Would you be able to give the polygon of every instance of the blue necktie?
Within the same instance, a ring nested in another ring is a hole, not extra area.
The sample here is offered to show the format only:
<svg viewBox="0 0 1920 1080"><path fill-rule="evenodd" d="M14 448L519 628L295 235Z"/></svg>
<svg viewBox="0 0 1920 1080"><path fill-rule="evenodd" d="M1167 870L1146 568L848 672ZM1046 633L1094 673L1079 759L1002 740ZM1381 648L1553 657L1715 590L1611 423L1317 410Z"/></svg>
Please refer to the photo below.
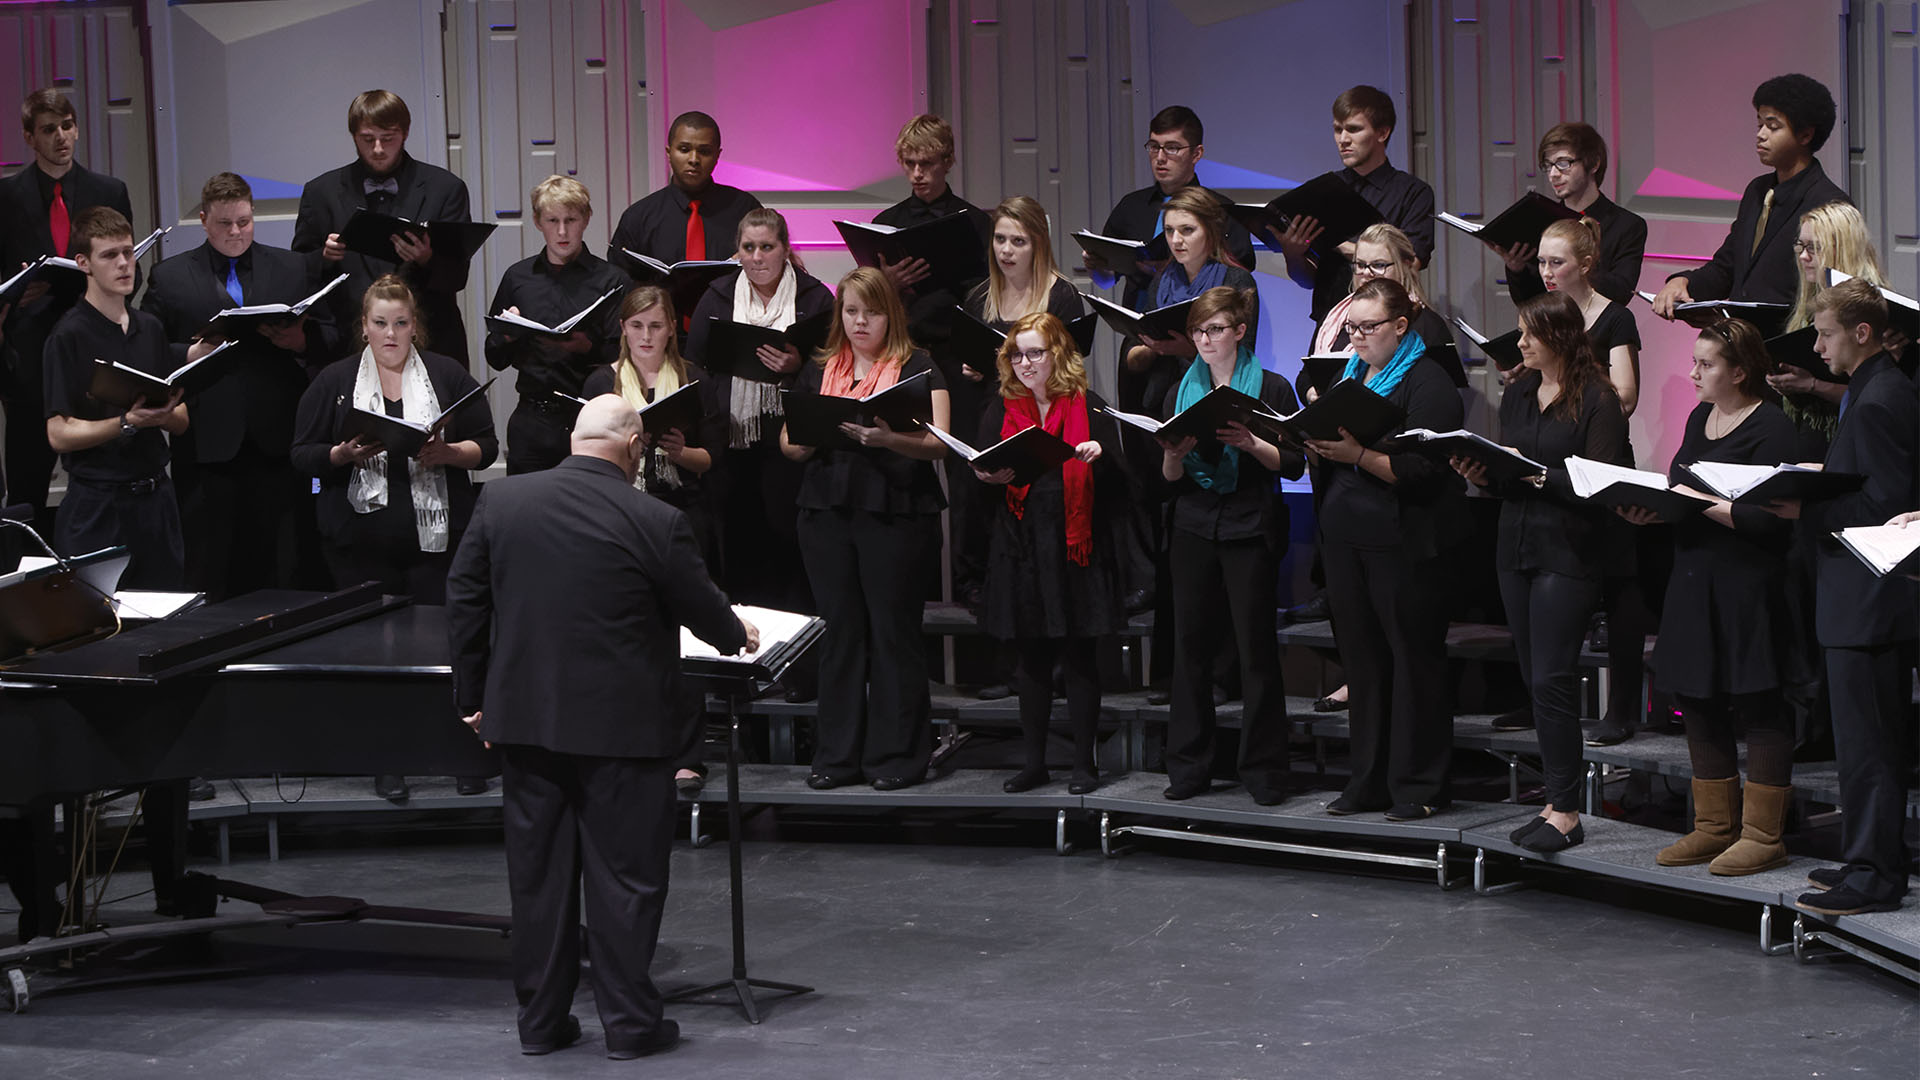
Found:
<svg viewBox="0 0 1920 1080"><path fill-rule="evenodd" d="M237 258L229 258L229 271L226 278L225 287L235 306L244 306L243 292L237 273Z"/></svg>
<svg viewBox="0 0 1920 1080"><path fill-rule="evenodd" d="M1850 403L1851 391L1850 387L1843 394L1839 407L1837 418L1843 418Z"/></svg>

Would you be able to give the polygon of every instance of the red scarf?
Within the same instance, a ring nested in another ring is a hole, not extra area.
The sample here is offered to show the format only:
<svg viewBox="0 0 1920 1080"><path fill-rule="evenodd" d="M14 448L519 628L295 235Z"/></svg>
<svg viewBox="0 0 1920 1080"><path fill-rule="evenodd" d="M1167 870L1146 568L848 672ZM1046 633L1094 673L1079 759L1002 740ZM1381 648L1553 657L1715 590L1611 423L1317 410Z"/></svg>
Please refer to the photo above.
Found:
<svg viewBox="0 0 1920 1080"><path fill-rule="evenodd" d="M1076 394L1053 402L1044 424L1040 420L1036 401L1030 395L1004 398L1004 414L1000 436L1003 440L1029 427L1040 426L1075 448L1090 440L1090 419L1084 394ZM1077 565L1087 566L1092 548L1093 482L1091 465L1076 457L1063 464L1066 545L1069 558ZM1022 517L1029 487L1009 484L1006 488L1006 505L1017 519Z"/></svg>
<svg viewBox="0 0 1920 1080"><path fill-rule="evenodd" d="M876 362L870 368L865 379L855 382L855 359L851 348L844 348L827 362L822 380L821 394L828 396L862 398L897 384L903 366L902 362Z"/></svg>

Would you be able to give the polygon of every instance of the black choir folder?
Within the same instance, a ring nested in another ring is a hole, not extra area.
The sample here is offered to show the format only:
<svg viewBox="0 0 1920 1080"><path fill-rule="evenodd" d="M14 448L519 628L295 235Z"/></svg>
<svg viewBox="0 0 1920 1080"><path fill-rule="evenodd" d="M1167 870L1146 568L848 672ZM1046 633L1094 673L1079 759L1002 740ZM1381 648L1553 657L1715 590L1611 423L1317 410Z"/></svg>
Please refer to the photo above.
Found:
<svg viewBox="0 0 1920 1080"><path fill-rule="evenodd" d="M1438 220L1487 243L1508 248L1518 244L1538 245L1546 229L1558 220L1580 220L1581 213L1535 191L1529 191L1519 200L1490 220L1478 223L1448 212L1435 214Z"/></svg>
<svg viewBox="0 0 1920 1080"><path fill-rule="evenodd" d="M1328 172L1282 194L1266 204L1269 220L1276 228L1284 229L1295 217L1313 217L1325 230L1314 242L1314 250L1324 252L1352 239L1368 227L1384 220L1379 210L1352 188L1341 172ZM1243 210L1235 215L1245 222L1248 218Z"/></svg>
<svg viewBox="0 0 1920 1080"><path fill-rule="evenodd" d="M657 439L671 430L678 430L684 435L697 432L703 413L697 381L684 384L665 396L659 397L637 411L644 431L649 437Z"/></svg>
<svg viewBox="0 0 1920 1080"><path fill-rule="evenodd" d="M1908 576L1920 576L1920 524L1906 526L1886 525L1851 527L1836 531L1831 534L1878 576L1893 574Z"/></svg>
<svg viewBox="0 0 1920 1080"><path fill-rule="evenodd" d="M1486 466L1490 481L1505 482L1543 476L1547 470L1545 466L1511 449L1501 446L1478 434L1461 429L1439 432L1424 428L1405 431L1396 441L1396 449L1406 449L1445 461L1457 456Z"/></svg>
<svg viewBox="0 0 1920 1080"><path fill-rule="evenodd" d="M1164 422L1151 417L1123 411L1107 406L1105 411L1119 421L1174 444L1191 435L1203 445L1217 440L1216 432L1232 423L1239 423L1264 438L1274 437L1283 418L1262 402L1229 386L1216 386L1200 399Z"/></svg>
<svg viewBox="0 0 1920 1080"><path fill-rule="evenodd" d="M1822 468L1790 464L1771 466L1701 461L1683 467L1710 492L1735 503L1763 506L1771 501L1789 499L1816 500L1831 498L1859 491L1866 479L1860 474L1826 472Z"/></svg>
<svg viewBox="0 0 1920 1080"><path fill-rule="evenodd" d="M481 247L497 226L493 223L453 221L419 222L361 207L356 209L339 233L341 243L347 250L378 259L395 262L398 258L393 243L395 236L424 234L430 239L435 255L448 255L460 259L470 259Z"/></svg>
<svg viewBox="0 0 1920 1080"><path fill-rule="evenodd" d="M1008 334L989 325L960 305L954 307L963 316L955 320L953 327L954 351L967 363L992 378L999 352ZM1084 358L1090 355L1099 318L1098 314L1090 313L1064 323L1077 351Z"/></svg>
<svg viewBox="0 0 1920 1080"><path fill-rule="evenodd" d="M756 351L763 345L781 349L791 346L798 350L803 360L812 358L825 344L832 326L833 311L830 309L796 322L783 331L734 321L717 316L711 316L704 360L708 370L727 373L734 377L768 383L778 382L785 377L765 367Z"/></svg>
<svg viewBox="0 0 1920 1080"><path fill-rule="evenodd" d="M1082 293L1083 298L1091 305L1093 311L1114 330L1132 341L1139 338L1159 339L1171 336L1186 338L1188 315L1195 300L1188 300L1143 312L1138 312L1094 294Z"/></svg>
<svg viewBox="0 0 1920 1080"><path fill-rule="evenodd" d="M1316 353L1302 357L1302 364L1310 386L1319 394L1325 394L1332 386L1343 378L1345 369L1352 358L1351 353Z"/></svg>
<svg viewBox="0 0 1920 1080"><path fill-rule="evenodd" d="M1705 329L1721 319L1740 318L1754 324L1764 335L1778 334L1792 311L1791 305L1758 301L1734 301L1725 299L1693 301L1676 304L1673 310L1674 318L1696 329ZM1641 289L1637 294L1651 305L1656 298L1656 294Z"/></svg>
<svg viewBox="0 0 1920 1080"><path fill-rule="evenodd" d="M227 355L235 343L226 340L201 357L163 375L150 374L117 362L110 363L96 358L88 395L122 411L131 408L137 400L144 399L148 407L159 407L177 390L186 395L197 394L227 372Z"/></svg>
<svg viewBox="0 0 1920 1080"><path fill-rule="evenodd" d="M1839 384L1849 383L1849 377L1834 373L1813 350L1817 333L1812 325L1770 338L1764 341L1770 357L1774 362L1776 370L1783 366L1797 367L1806 370L1819 380Z"/></svg>
<svg viewBox="0 0 1920 1080"><path fill-rule="evenodd" d="M896 432L909 432L932 419L930 379L927 372L921 372L886 389L862 398L841 397L823 394L782 391L789 443L800 446L849 448L857 445L839 430L840 423L851 422L864 426L875 426L875 420L884 420Z"/></svg>
<svg viewBox="0 0 1920 1080"><path fill-rule="evenodd" d="M43 276L48 277L51 289L68 298L69 303L84 292L86 276L75 260L65 257L48 255L37 258L0 284L0 306L10 305L18 301L32 283ZM134 256L136 261L145 255L161 237L171 230L171 225L155 230L135 245ZM50 271L69 271L63 274L49 274Z"/></svg>
<svg viewBox="0 0 1920 1080"><path fill-rule="evenodd" d="M1451 320L1482 355L1493 362L1500 371L1510 371L1520 366L1523 360L1518 347L1520 332L1518 328L1490 339L1459 318Z"/></svg>
<svg viewBox="0 0 1920 1080"><path fill-rule="evenodd" d="M684 627L680 631L681 670L684 675L719 680L775 681L818 640L824 631L825 623L820 617L744 605L733 605L732 610L737 617L753 625L761 637L758 651L723 654Z"/></svg>
<svg viewBox="0 0 1920 1080"><path fill-rule="evenodd" d="M663 285L675 305L675 312L684 319L690 317L700 298L716 280L741 267L738 262L731 260L685 260L671 264L638 253L629 248L621 248L622 252L640 269L640 279L647 283Z"/></svg>
<svg viewBox="0 0 1920 1080"><path fill-rule="evenodd" d="M485 322L487 330L515 337L533 335L564 339L568 338L581 322L610 298L624 290L620 286L609 290L580 311L552 326L548 326L521 315L504 310L494 315L486 316Z"/></svg>
<svg viewBox="0 0 1920 1080"><path fill-rule="evenodd" d="M410 459L416 457L432 437L442 432L455 414L476 402L485 403L485 393L496 380L497 376L472 390L445 408L430 423L389 416L356 405L343 420L340 436L344 441L357 435L384 446L385 451Z"/></svg>
<svg viewBox="0 0 1920 1080"><path fill-rule="evenodd" d="M1912 341L1920 341L1920 301L1882 286L1878 289L1887 303L1889 315L1889 327L1903 334ZM1851 279L1852 275L1829 268L1827 272L1828 287Z"/></svg>
<svg viewBox="0 0 1920 1080"><path fill-rule="evenodd" d="M1096 257L1105 264L1105 269L1116 275L1124 276L1148 272L1152 269L1147 264L1166 260L1171 256L1163 234L1146 241L1106 236L1079 229L1071 235L1085 254Z"/></svg>
<svg viewBox="0 0 1920 1080"><path fill-rule="evenodd" d="M1671 489L1664 475L1570 455L1565 461L1570 483L1576 496L1610 508L1637 508L1653 512L1663 522L1675 522L1702 512L1712 502Z"/></svg>
<svg viewBox="0 0 1920 1080"><path fill-rule="evenodd" d="M341 273L321 289L293 304L279 303L248 305L225 309L216 314L195 337L210 341L237 340L248 331L268 326L297 321L317 302L347 280L349 274Z"/></svg>
<svg viewBox="0 0 1920 1080"><path fill-rule="evenodd" d="M991 474L1006 468L1014 471L1013 485L1023 486L1075 457L1075 449L1062 439L1036 426L1026 428L985 449L976 449L930 423L925 428L979 471Z"/></svg>
<svg viewBox="0 0 1920 1080"><path fill-rule="evenodd" d="M1404 410L1365 386L1363 380L1356 378L1337 381L1314 401L1294 413L1279 420L1278 428L1283 437L1298 445L1306 440L1339 441L1342 427L1364 446L1371 446L1400 427L1406 418Z"/></svg>
<svg viewBox="0 0 1920 1080"><path fill-rule="evenodd" d="M987 275L985 246L975 219L979 211L970 209L902 229L879 224L837 220L833 221L858 266L878 268L882 259L889 265L917 257L927 262L932 283L957 289Z"/></svg>

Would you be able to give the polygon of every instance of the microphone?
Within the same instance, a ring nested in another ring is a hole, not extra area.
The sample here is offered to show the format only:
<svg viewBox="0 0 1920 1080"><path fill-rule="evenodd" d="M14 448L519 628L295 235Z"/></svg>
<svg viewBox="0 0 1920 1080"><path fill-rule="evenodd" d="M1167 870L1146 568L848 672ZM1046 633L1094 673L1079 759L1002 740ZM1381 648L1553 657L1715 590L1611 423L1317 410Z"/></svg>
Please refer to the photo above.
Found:
<svg viewBox="0 0 1920 1080"><path fill-rule="evenodd" d="M52 548L36 529L27 523L0 515L0 526L9 526L26 532L62 570L71 571L72 567L66 558Z"/></svg>

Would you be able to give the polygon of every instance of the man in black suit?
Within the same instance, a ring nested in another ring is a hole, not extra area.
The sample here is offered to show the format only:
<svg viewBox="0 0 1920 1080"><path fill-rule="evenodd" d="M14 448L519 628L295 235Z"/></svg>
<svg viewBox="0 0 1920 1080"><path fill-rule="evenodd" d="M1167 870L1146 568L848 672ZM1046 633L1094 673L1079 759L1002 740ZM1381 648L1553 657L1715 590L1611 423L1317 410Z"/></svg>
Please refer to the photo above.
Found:
<svg viewBox="0 0 1920 1080"><path fill-rule="evenodd" d="M132 211L127 187L121 180L85 169L73 159L79 135L74 105L52 87L30 93L22 103L22 127L35 160L10 178L0 180L0 278L10 277L24 265L46 255L69 256L71 225L86 208L109 206L131 221ZM5 484L14 502L31 504L44 533L51 529L46 503L55 456L47 440L42 410L43 388L42 374L45 340L57 321L82 293L80 281L35 281L5 317L5 334L13 356L11 378L6 380Z"/></svg>
<svg viewBox="0 0 1920 1080"><path fill-rule="evenodd" d="M314 280L323 282L344 271L351 277L336 293L340 325L356 323L366 289L383 274L396 273L404 279L423 305L428 335L436 351L466 363L470 352L457 298L467 285L470 259L457 252L435 250L426 234L404 234L393 237L394 260L347 251L339 237L355 210L361 207L418 222L471 222L469 195L465 183L447 170L412 158L405 150L411 115L403 99L387 90L369 90L358 95L349 107L348 129L356 144L357 161L309 181L302 191L291 248L312 258Z"/></svg>
<svg viewBox="0 0 1920 1080"><path fill-rule="evenodd" d="M312 373L339 355L340 336L323 300L301 318L264 326L244 336L234 348L240 355L215 361L227 365L227 373L186 403L194 422L187 437L174 440L174 479L182 504L189 586L217 600L259 589L293 586L297 554L296 521L312 519L311 496L289 463L295 412ZM153 271L140 307L161 321L176 367L206 354L219 342L199 340L199 333L221 310L249 305L298 302L313 291L309 260L295 252L254 243L253 195L243 177L222 171L204 184L198 217L208 237L203 245L161 261Z"/></svg>
<svg viewBox="0 0 1920 1080"><path fill-rule="evenodd" d="M584 897L594 993L610 1058L625 1059L668 1048L678 1039L678 1024L662 1018L663 1000L648 974L664 905L675 816L674 757L685 743L684 714L677 709L680 626L725 652L758 647L758 631L735 616L707 573L684 513L631 487L644 450L636 412L611 393L589 401L575 421L570 456L550 470L512 476L486 485L452 565L446 592L457 707L485 740L501 750L507 858L513 917L513 965L522 1053L545 1054L578 1040L580 1025L568 1012L579 978L581 904Z"/></svg>
<svg viewBox="0 0 1920 1080"><path fill-rule="evenodd" d="M1823 291L1815 300L1816 351L1836 374L1851 376L1825 470L1865 476L1864 486L1856 493L1816 501L1775 503L1770 509L1784 517L1799 516L1814 547L1816 633L1823 649L1839 769L1845 866L1808 876L1819 890L1799 896L1796 906L1827 915L1897 910L1907 890L1909 862L1904 843L1905 771L1913 756L1906 739L1913 715L1909 691L1919 629L1915 583L1901 575L1877 576L1831 535L1842 528L1879 524L1920 506L1920 433L1916 433L1916 388L1880 345L1889 310L1877 289L1857 278Z"/></svg>
<svg viewBox="0 0 1920 1080"><path fill-rule="evenodd" d="M1756 150L1761 163L1773 170L1748 183L1727 238L1706 265L1670 276L1652 305L1657 316L1671 320L1676 304L1699 300L1759 301L1790 306L1796 302L1801 276L1793 246L1798 237L1798 222L1803 212L1830 202L1849 202L1848 195L1830 180L1814 155L1831 134L1838 116L1834 100L1824 84L1804 75L1792 74L1770 78L1757 88L1751 102L1756 111Z"/></svg>

